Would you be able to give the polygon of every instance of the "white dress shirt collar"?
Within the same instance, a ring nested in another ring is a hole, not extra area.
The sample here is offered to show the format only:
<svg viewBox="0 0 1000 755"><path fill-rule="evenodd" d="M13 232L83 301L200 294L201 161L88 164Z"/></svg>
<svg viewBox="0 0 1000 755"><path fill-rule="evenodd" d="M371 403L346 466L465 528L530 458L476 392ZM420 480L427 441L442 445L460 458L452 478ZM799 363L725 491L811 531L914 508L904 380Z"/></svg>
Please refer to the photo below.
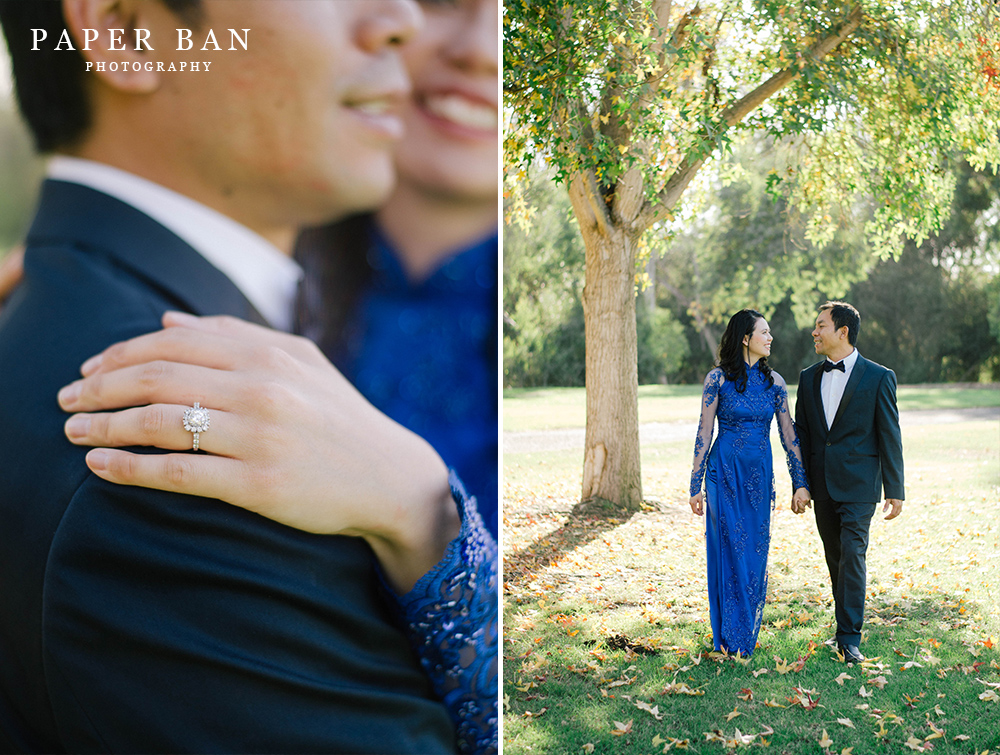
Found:
<svg viewBox="0 0 1000 755"><path fill-rule="evenodd" d="M258 234L232 219L190 198L133 174L98 162L56 155L49 161L47 172L49 178L83 185L109 195L139 210L168 229L197 251L230 279L264 318L277 330L291 331L297 287L303 273L302 268L291 258Z"/></svg>

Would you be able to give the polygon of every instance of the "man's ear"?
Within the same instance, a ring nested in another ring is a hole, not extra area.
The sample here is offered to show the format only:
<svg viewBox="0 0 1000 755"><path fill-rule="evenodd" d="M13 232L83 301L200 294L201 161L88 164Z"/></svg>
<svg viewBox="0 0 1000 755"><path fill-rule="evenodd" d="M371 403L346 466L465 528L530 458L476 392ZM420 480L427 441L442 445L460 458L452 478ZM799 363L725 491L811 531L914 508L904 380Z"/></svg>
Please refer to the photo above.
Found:
<svg viewBox="0 0 1000 755"><path fill-rule="evenodd" d="M161 82L156 68L155 35L144 31L153 28L149 16L159 4L132 0L62 0L64 18L76 48L89 66L88 71L110 87L124 93L147 94L156 90Z"/></svg>

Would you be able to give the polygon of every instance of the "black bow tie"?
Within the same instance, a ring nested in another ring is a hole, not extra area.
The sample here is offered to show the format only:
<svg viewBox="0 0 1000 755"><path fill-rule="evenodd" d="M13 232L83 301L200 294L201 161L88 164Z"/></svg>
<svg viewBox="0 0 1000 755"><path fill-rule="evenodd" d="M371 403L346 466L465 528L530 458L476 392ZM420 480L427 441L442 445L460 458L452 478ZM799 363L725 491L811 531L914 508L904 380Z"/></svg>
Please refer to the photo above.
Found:
<svg viewBox="0 0 1000 755"><path fill-rule="evenodd" d="M823 371L826 373L834 370L838 370L846 374L845 366L843 361L836 363L826 360L823 365Z"/></svg>

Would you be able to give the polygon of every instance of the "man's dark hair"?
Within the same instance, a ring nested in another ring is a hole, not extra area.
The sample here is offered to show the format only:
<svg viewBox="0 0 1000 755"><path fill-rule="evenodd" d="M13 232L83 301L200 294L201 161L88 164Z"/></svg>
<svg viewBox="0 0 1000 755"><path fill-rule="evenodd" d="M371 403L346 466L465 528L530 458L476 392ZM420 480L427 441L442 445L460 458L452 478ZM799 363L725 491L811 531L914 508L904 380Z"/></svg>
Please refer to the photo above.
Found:
<svg viewBox="0 0 1000 755"><path fill-rule="evenodd" d="M91 107L84 84L85 62L78 50L53 50L66 25L60 0L0 0L0 20L11 58L16 96L23 116L32 132L37 150L43 152L72 146L83 138L92 123ZM160 0L173 12L192 25L197 25L201 10L201 0ZM31 50L33 40L32 29L45 29L48 35L38 50Z"/></svg>
<svg viewBox="0 0 1000 755"><path fill-rule="evenodd" d="M821 312L829 310L831 314L831 318L837 330L846 326L848 329L848 341L851 346L855 346L860 329L860 314L856 308L850 304L842 301L829 301L820 306L819 311Z"/></svg>

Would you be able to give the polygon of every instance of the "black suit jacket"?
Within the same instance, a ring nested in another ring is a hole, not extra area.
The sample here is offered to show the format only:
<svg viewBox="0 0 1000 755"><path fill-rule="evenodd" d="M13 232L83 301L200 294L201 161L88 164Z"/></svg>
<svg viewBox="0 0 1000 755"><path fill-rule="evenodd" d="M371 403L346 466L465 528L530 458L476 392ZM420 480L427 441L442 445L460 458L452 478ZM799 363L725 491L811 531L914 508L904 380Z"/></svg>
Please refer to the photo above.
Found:
<svg viewBox="0 0 1000 755"><path fill-rule="evenodd" d="M833 422L827 430L820 390L823 361L801 371L796 400L795 421L813 498L850 502L880 502L883 490L886 498L904 499L903 460L896 396L896 379L892 371L865 358L859 353Z"/></svg>
<svg viewBox="0 0 1000 755"><path fill-rule="evenodd" d="M69 444L62 431L66 416L55 403L58 389L77 377L82 361L118 340L158 329L160 316L167 308L261 320L233 284L184 242L140 212L104 194L70 183L47 181L27 243L24 282L0 315L0 750L31 752L454 752L454 732L444 709L434 698L405 637L386 610L372 553L361 539L306 534L218 501L108 484L88 472L83 449Z"/></svg>

